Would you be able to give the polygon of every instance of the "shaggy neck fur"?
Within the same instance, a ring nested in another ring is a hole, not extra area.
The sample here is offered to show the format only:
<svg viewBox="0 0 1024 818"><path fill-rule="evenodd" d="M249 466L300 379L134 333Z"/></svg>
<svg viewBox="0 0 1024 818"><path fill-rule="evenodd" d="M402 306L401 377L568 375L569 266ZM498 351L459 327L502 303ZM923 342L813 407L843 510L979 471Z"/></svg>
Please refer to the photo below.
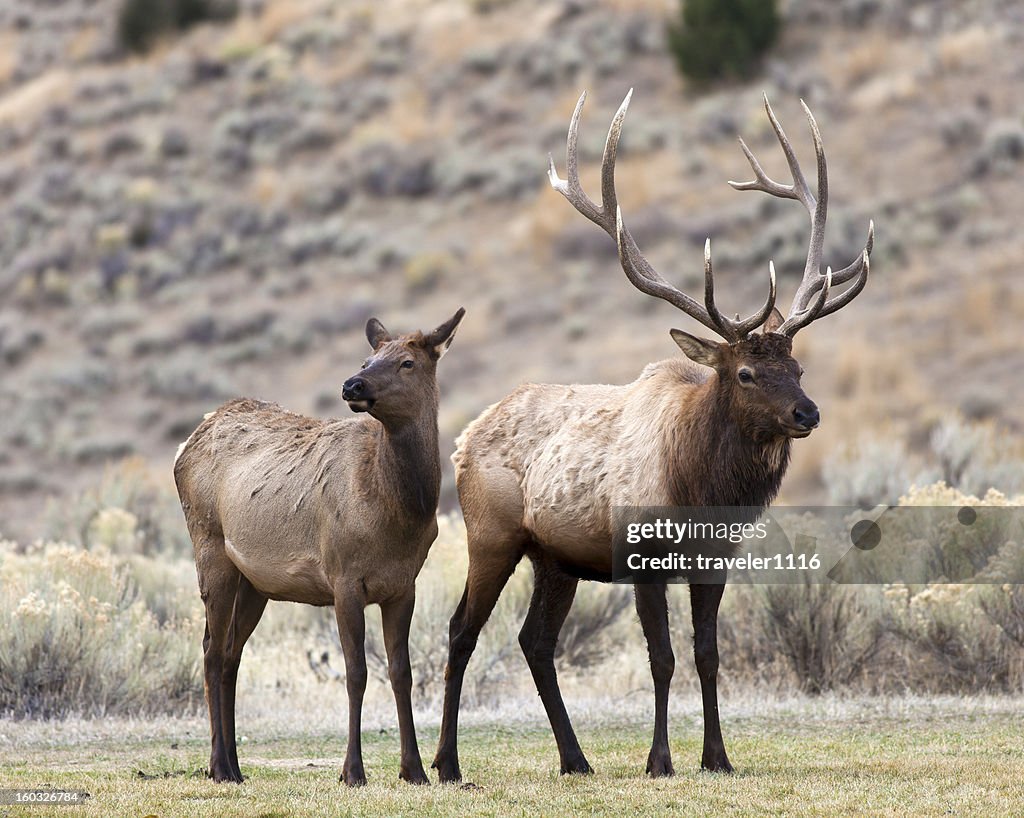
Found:
<svg viewBox="0 0 1024 818"><path fill-rule="evenodd" d="M777 494L790 457L790 439L782 436L759 442L744 434L730 414L727 393L720 388L717 375L713 374L695 389L690 400L680 406L677 422L672 424L668 442L667 483L673 504L681 506L747 506L763 510Z"/></svg>

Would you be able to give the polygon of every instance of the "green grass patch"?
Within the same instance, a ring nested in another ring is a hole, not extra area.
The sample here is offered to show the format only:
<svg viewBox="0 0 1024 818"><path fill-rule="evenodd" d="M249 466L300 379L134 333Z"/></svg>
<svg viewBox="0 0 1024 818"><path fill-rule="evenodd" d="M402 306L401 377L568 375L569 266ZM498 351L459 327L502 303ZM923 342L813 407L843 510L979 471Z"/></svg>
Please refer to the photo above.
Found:
<svg viewBox="0 0 1024 818"><path fill-rule="evenodd" d="M553 739L545 724L475 726L462 731L462 772L475 787L413 787L398 781L398 735L392 728L364 733L364 755L370 784L351 791L338 782L344 737L318 734L250 738L240 746L241 766L248 779L242 786L213 784L201 775L207 759L207 739L196 731L187 739L147 739L143 721L122 741L87 741L70 747L30 746L6 754L0 765L0 787L83 789L91 794L87 807L0 807L0 815L293 816L487 816L695 814L878 815L1019 814L1024 798L1024 760L1018 719L1009 712L961 714L953 707L890 717L848 713L835 718L780 712L728 720L725 733L736 773L730 776L699 772L700 730L691 718L674 723L673 750L677 776L654 781L642 775L650 738L648 724L608 722L590 730L581 722L580 739L597 773L586 777L560 777ZM438 739L436 727L419 731L426 761Z"/></svg>

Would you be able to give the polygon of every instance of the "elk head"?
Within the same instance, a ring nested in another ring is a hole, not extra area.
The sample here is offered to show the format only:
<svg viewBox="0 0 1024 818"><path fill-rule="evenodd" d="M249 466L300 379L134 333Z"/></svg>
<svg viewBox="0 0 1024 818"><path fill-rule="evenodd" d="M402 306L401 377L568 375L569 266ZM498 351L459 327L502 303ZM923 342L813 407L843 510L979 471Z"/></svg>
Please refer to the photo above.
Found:
<svg viewBox="0 0 1024 818"><path fill-rule="evenodd" d="M838 272L820 270L828 199L827 168L820 133L810 110L800 101L810 125L817 162L817 195L811 192L792 147L765 96L765 109L792 172L793 184L784 185L770 179L743 140L739 142L756 176L752 182L728 182L736 190L759 190L780 198L795 199L807 209L811 220L811 234L803 277L786 318L775 309L776 276L773 262L769 262L769 293L761 309L745 319L722 316L715 302L710 238L704 248L704 305L674 287L651 266L624 225L615 190L614 169L622 125L633 90L629 91L614 117L605 144L601 173L602 206L595 204L582 189L578 176L577 133L586 93L580 96L571 121L567 141L567 180L559 179L553 160L549 163L549 178L554 189L563 194L577 210L616 239L621 266L629 281L641 292L665 300L723 338L724 342L707 340L673 328L672 337L690 360L715 369L721 401L745 434L757 440L779 437L806 437L819 423L819 411L800 386L801 367L792 356L792 340L797 331L850 303L864 288L869 274L869 259L873 246L873 222L869 227L866 245L857 259ZM852 281L850 287L830 298L833 288Z"/></svg>
<svg viewBox="0 0 1024 818"><path fill-rule="evenodd" d="M364 362L358 373L344 382L341 395L354 412L367 412L386 425L399 425L419 416L424 406L437 406L436 364L449 348L466 310L460 308L451 318L429 333L415 332L393 338L377 318L371 318L366 325L366 336L374 352Z"/></svg>

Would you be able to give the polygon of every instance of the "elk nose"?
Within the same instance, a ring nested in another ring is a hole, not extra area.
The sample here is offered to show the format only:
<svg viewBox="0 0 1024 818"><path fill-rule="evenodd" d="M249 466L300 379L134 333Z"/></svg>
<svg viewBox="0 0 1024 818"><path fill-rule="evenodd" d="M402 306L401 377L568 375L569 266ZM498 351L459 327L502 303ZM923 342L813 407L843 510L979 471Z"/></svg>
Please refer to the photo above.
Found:
<svg viewBox="0 0 1024 818"><path fill-rule="evenodd" d="M357 400L366 389L367 383L360 377L356 376L349 379L343 384L342 391L342 396L344 400Z"/></svg>
<svg viewBox="0 0 1024 818"><path fill-rule="evenodd" d="M796 424L806 429L813 429L819 425L820 415L818 408L812 401L808 400L799 402L793 409L793 417Z"/></svg>

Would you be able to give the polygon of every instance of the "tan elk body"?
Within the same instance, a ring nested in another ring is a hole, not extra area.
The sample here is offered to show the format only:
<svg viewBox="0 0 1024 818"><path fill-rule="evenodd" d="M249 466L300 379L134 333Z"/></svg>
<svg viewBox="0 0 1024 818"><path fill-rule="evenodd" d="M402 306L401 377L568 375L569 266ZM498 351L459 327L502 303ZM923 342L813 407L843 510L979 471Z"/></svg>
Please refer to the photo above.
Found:
<svg viewBox="0 0 1024 818"><path fill-rule="evenodd" d="M580 212L616 239L622 269L635 288L671 303L725 339L721 344L672 329L671 336L689 360L668 360L648 365L636 382L622 386L525 385L483 412L459 438L453 460L468 535L469 567L464 594L450 623L444 711L435 765L443 782L461 779L457 742L459 704L464 674L478 636L513 569L525 555L533 563L536 588L519 638L555 736L563 774L591 771L577 740L558 688L554 659L558 634L571 607L579 579L611 580L613 567L612 509L616 506L726 506L760 510L775 498L789 461L792 440L808 436L819 423L818 409L800 388L801 367L792 356L792 337L799 329L849 303L866 285L873 232L858 259L837 273L820 271L828 193L825 157L817 127L807 108L817 159L817 197L807 185L791 147L766 100L765 107L793 174L792 186L771 181L741 140L757 179L732 185L741 190L755 189L801 202L811 215L811 235L804 275L786 319L775 308L775 273L771 265L769 294L763 306L746 320L725 318L715 304L710 242L705 245L705 288L703 305L671 285L644 258L624 226L616 201L614 170L619 137L629 95L612 121L604 152L600 207L584 194L578 178L576 142L584 96L579 100L568 131L567 180L560 180L551 164L551 182ZM721 736L717 694L717 614L724 587L723 580L697 581L690 577L695 660L701 685L704 716L703 768L715 771L732 770ZM668 743L667 702L675 662L669 635L665 582L635 585L636 605L648 647L655 692L655 727L646 770L656 777L674 772ZM831 288L848 282L852 285L836 296Z"/></svg>
<svg viewBox="0 0 1024 818"><path fill-rule="evenodd" d="M412 719L408 636L415 598L415 581L437 532L436 513L441 477L438 443L436 364L450 343L463 314L462 310L428 335L418 333L392 338L374 318L367 326L367 336L374 351L358 374L344 382L343 396L360 417L325 422L288 412L273 404L247 399L233 400L207 416L179 450L174 467L175 481L194 547L199 584L207 615L204 643L204 673L212 736L210 775L216 780L242 781L237 758L234 717L235 687L242 648L258 623L269 599L335 607L345 661L349 706L348 749L342 775L349 784L365 783L360 744L361 704L366 682L363 609L371 603L381 606L390 677L398 706L402 748L401 777L419 783L425 782Z"/></svg>

